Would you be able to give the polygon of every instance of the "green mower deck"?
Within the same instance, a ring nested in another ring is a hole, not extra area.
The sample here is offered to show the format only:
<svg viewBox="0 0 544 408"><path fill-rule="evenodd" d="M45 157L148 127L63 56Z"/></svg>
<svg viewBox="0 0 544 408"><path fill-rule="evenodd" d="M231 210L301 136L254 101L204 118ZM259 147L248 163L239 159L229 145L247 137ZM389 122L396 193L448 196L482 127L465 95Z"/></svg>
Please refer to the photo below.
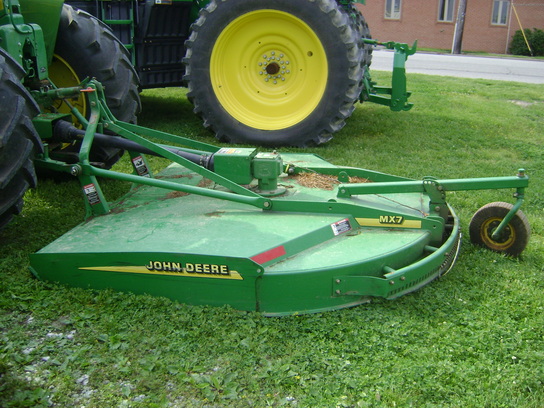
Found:
<svg viewBox="0 0 544 408"><path fill-rule="evenodd" d="M376 195L350 198L343 201L361 209L360 214L338 211L310 213L282 211L265 211L235 202L176 192L149 186L139 186L114 205L108 214L91 218L31 257L32 270L40 278L79 287L102 288L164 296L189 304L230 305L236 309L261 311L269 315L313 312L342 308L366 302L373 296L394 298L418 288L448 271L457 256L460 235L458 220L449 209L449 221L441 233L440 245L435 245L433 233L423 227L420 218L429 213L429 201L423 193ZM280 178L279 185L287 191L273 200L280 202L294 200L311 206L316 202L338 204L337 189L340 184L330 177L309 172ZM215 190L220 187L174 163L156 178ZM338 169L314 155L283 155L285 161L306 168Z"/></svg>
<svg viewBox="0 0 544 408"><path fill-rule="evenodd" d="M515 189L516 204L495 203L483 207L471 220L470 233L473 242L510 255L518 255L527 243L530 228L520 210L528 180L523 170L511 177L438 180L432 177L414 180L364 169L336 166L315 155L262 153L250 148L221 148L115 120L105 105L101 84L91 81L83 84L92 108L92 115L84 131L73 128L63 115L41 115L34 120L37 127L51 128L51 140L68 138L81 141L79 161L73 164L58 162L48 157L46 144L44 155L36 161L40 166L78 176L86 200L87 220L31 257L31 269L38 278L78 287L116 290L167 297L184 303L217 306L229 305L237 309L275 315L317 312L353 306L377 297L392 299L415 290L448 272L457 258L460 238L459 220L446 201L446 191L490 189ZM133 175L103 169L88 160L93 142L128 150L133 166ZM133 183L133 189L117 203L107 203L98 181L102 176ZM173 163L156 177L149 173L144 154L154 154L170 159ZM166 140L170 145L154 144L149 138ZM118 136L97 133L102 128Z"/></svg>

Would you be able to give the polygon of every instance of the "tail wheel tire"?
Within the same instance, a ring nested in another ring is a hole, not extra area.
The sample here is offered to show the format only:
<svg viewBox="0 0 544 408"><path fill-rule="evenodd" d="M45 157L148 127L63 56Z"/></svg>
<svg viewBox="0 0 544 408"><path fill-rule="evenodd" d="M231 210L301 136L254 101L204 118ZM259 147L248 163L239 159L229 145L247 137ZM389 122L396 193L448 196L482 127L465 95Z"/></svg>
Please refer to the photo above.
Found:
<svg viewBox="0 0 544 408"><path fill-rule="evenodd" d="M185 60L189 99L193 102L195 112L203 117L205 125L213 130L219 140L237 143L247 143L271 146L304 146L323 143L331 139L333 133L341 129L352 112L361 92L363 71L361 63L365 49L359 47L358 33L354 30L349 17L334 0L212 0L193 25L191 35L186 43L187 51Z"/></svg>
<svg viewBox="0 0 544 408"><path fill-rule="evenodd" d="M13 216L21 211L23 203L23 196L28 189L35 187L37 182L33 162L34 155L43 151L41 141L32 123L32 118L39 113L39 109L33 98L21 84L21 80L25 73L23 69L7 54L0 47L0 229L7 225Z"/></svg>
<svg viewBox="0 0 544 408"><path fill-rule="evenodd" d="M493 237L493 234L504 218L513 207L513 204L502 202L495 202L486 205L481 208L475 213L470 222L469 228L470 238L473 244L485 247L494 251L513 256L519 256L528 244L530 233L530 226L526 216L523 212L518 211L506 226L498 237Z"/></svg>
<svg viewBox="0 0 544 408"><path fill-rule="evenodd" d="M127 122L136 123L136 117L142 108L139 95L139 79L130 59L130 54L122 44L105 24L84 11L76 9L68 5L63 5L53 60L49 70L51 80L59 87L68 87L75 86L87 77L93 77L103 84L107 105L117 119ZM120 149L104 148L93 148L91 155L91 161L104 162L106 167L111 167L121 153ZM88 117L89 113L84 96L71 103L77 107L84 116ZM76 160L74 153L64 149L56 152L61 160L68 161ZM69 112L68 106L58 106L59 111Z"/></svg>

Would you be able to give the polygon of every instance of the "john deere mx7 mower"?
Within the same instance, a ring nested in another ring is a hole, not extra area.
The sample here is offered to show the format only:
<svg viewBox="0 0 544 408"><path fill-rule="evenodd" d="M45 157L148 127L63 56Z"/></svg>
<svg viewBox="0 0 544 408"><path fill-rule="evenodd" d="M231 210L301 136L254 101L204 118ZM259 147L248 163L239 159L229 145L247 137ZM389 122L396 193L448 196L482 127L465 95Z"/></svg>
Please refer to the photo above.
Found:
<svg viewBox="0 0 544 408"><path fill-rule="evenodd" d="M529 179L522 170L510 177L441 180L431 177L415 180L359 168L336 166L315 155L258 150L254 148L219 147L138 126L132 120L138 105L136 97L123 96L132 107L131 114L125 112L123 103L114 111L108 105L116 106L101 80L86 78L74 86L59 86L49 73L53 43L44 40L54 32L24 22L17 0L0 1L0 67L1 189L4 223L19 206L22 191L35 183L34 169L71 175L80 182L87 214L85 222L31 256L31 270L37 278L79 287L116 290L164 296L190 304L228 305L241 310L255 310L270 315L315 312L353 306L377 297L392 299L413 291L450 271L459 253L460 232L459 219L446 200L447 191L489 189L514 189L515 204L493 203L483 207L472 218L469 229L472 242L514 256L521 254L527 243L531 229L520 208ZM131 191L118 202L108 202L99 184L105 177L132 183ZM173 163L160 173L154 175L145 159L151 154L167 158ZM133 165L131 174L111 170L111 164L124 150ZM126 68L127 87L132 87L132 69ZM57 20L62 21L62 4L57 4ZM261 12L247 12L254 17Z"/></svg>

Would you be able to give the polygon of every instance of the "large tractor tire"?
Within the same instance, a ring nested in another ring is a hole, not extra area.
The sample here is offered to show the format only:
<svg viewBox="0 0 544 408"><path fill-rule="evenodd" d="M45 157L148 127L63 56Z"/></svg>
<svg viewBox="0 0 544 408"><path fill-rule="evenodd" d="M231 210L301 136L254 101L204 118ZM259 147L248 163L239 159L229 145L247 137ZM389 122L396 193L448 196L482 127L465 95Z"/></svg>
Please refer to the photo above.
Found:
<svg viewBox="0 0 544 408"><path fill-rule="evenodd" d="M270 146L305 146L324 143L332 138L332 134L340 130L353 111L362 89L364 47L360 47L358 35L347 12L333 0L212 0L192 27L192 33L186 44L186 79L189 90L188 97L193 102L195 112L202 116L206 127L212 128L219 140L236 143L246 143Z"/></svg>
<svg viewBox="0 0 544 408"><path fill-rule="evenodd" d="M351 3L345 7L345 9L349 16L352 23L353 28L356 32L359 39L358 43L360 48L362 49L362 56L361 63L364 69L368 69L370 67L372 59L372 53L373 49L372 45L364 43L363 39L370 39L372 38L368 24L365 19L359 8L360 3L355 4Z"/></svg>
<svg viewBox="0 0 544 408"><path fill-rule="evenodd" d="M39 109L34 100L21 83L21 79L25 74L23 69L7 54L0 47L0 229L6 225L14 215L20 213L23 203L23 196L28 188L36 187L36 176L32 160L35 154L42 152L43 148L39 137L32 123L31 119L39 113Z"/></svg>
<svg viewBox="0 0 544 408"><path fill-rule="evenodd" d="M136 117L142 108L139 95L139 79L130 59L130 54L107 26L99 20L84 11L76 9L68 5L64 5L62 11L53 61L49 69L49 75L54 84L59 87L68 87L75 86L87 77L95 77L104 87L107 105L117 119L127 122L136 123ZM102 163L102 167L108 168L116 162L122 152L118 149L93 147L90 158L92 162ZM77 147L55 149L52 153L52 158L69 162L77 161ZM87 118L90 113L83 95L72 104ZM62 112L69 112L68 106L57 106L58 110Z"/></svg>
<svg viewBox="0 0 544 408"><path fill-rule="evenodd" d="M62 87L75 86L87 77L94 77L104 86L107 105L117 119L127 122L136 123L136 115L140 112L141 106L138 89L139 85L139 80L130 58L130 54L122 44L114 35L108 26L86 12L64 4L62 11L54 54L54 61L49 70L50 77L57 86Z"/></svg>

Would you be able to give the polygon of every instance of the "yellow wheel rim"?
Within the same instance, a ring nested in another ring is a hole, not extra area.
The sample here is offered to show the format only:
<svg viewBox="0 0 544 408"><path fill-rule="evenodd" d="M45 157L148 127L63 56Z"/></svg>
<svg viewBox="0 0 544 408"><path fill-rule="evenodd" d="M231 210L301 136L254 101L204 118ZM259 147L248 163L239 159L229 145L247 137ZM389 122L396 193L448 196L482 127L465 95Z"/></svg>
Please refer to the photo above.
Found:
<svg viewBox="0 0 544 408"><path fill-rule="evenodd" d="M49 75L54 84L59 88L68 87L72 87L80 84L81 80L66 60L55 54L52 63L49 68ZM76 107L85 117L87 113L87 107L86 100L83 94L82 94L76 99L72 99L69 101L72 106ZM57 112L66 113L70 113L70 107L61 101L57 101L57 105L54 106ZM75 117L74 122L75 124Z"/></svg>
<svg viewBox="0 0 544 408"><path fill-rule="evenodd" d="M328 65L325 51L318 37L306 23L290 14L276 10L258 10L243 15L234 20L222 31L212 50L210 65L210 76L213 89L221 105L233 118L250 127L266 130L277 130L293 126L308 117L316 108L324 94L328 76Z"/></svg>
<svg viewBox="0 0 544 408"><path fill-rule="evenodd" d="M488 219L483 223L480 231L480 235L482 242L484 242L487 247L496 251L504 251L512 246L516 240L516 234L515 229L508 224L503 231L502 236L495 240L492 237L493 231L498 227L502 220L502 219L497 217L493 217Z"/></svg>

